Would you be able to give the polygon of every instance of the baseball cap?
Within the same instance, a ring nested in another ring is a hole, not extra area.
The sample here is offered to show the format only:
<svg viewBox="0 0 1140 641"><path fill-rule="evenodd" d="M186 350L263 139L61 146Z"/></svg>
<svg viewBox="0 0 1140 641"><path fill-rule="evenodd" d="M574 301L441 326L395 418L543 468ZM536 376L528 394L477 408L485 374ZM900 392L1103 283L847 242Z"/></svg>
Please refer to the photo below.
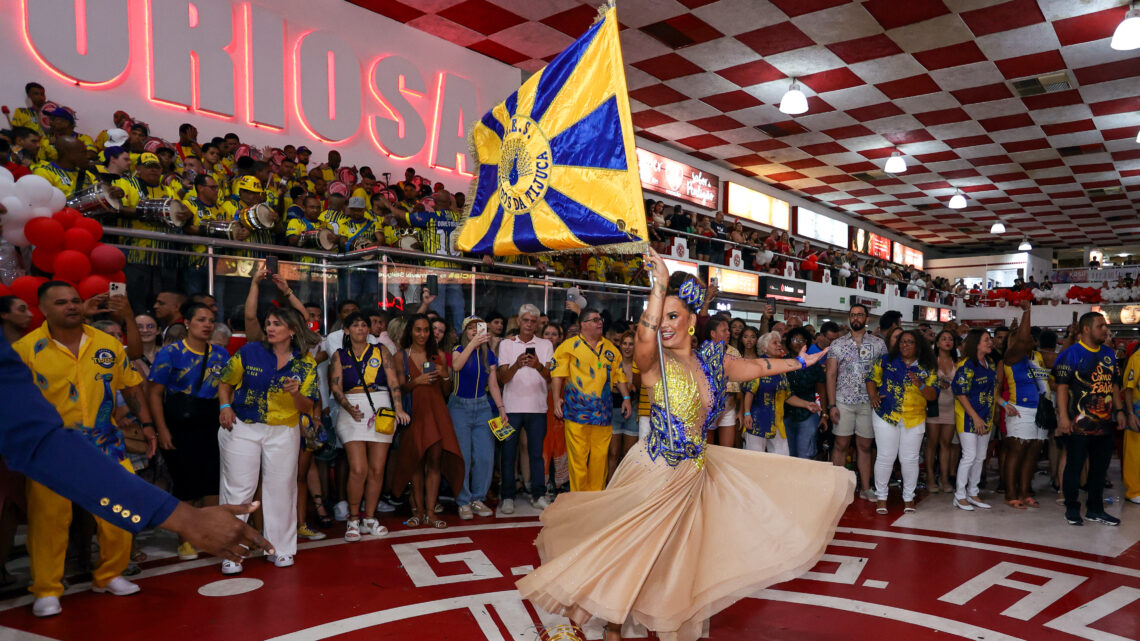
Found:
<svg viewBox="0 0 1140 641"><path fill-rule="evenodd" d="M356 208L363 209L367 207L366 199L362 197L351 197L348 202L347 208Z"/></svg>
<svg viewBox="0 0 1140 641"><path fill-rule="evenodd" d="M63 107L58 107L47 113L48 117L57 117L65 119L74 124L75 120L74 115L70 111Z"/></svg>
<svg viewBox="0 0 1140 641"><path fill-rule="evenodd" d="M312 153L310 149L306 146L299 146L296 151L298 154L303 153L307 153L311 154Z"/></svg>
<svg viewBox="0 0 1140 641"><path fill-rule="evenodd" d="M161 164L156 154L148 152L141 154L138 161L138 165L159 165Z"/></svg>
<svg viewBox="0 0 1140 641"><path fill-rule="evenodd" d="M104 147L111 147L116 146L120 147L124 146L128 140L129 136L128 132L119 128L113 128L108 130L107 131L107 139L104 144Z"/></svg>
<svg viewBox="0 0 1140 641"><path fill-rule="evenodd" d="M243 176L238 179L235 184L235 188L238 190L245 190L258 193L262 193L263 191L260 180L253 176Z"/></svg>

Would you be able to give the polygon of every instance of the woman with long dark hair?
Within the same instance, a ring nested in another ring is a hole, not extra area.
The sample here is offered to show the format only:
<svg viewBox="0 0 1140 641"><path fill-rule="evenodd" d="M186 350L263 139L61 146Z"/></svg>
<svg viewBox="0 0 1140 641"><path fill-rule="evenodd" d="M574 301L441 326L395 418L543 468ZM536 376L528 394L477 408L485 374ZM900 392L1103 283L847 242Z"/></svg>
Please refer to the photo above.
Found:
<svg viewBox="0 0 1140 641"><path fill-rule="evenodd" d="M927 471L927 486L930 493L953 492L949 479L953 455L953 442L955 419L954 413L955 401L951 386L958 363L957 338L954 332L944 329L935 337L935 354L939 388L937 416L928 416L926 424L926 442L924 458ZM936 459L938 467L934 468Z"/></svg>
<svg viewBox="0 0 1140 641"><path fill-rule="evenodd" d="M925 427L927 402L936 399L937 388L936 360L925 338L916 330L905 330L898 334L898 339L878 363L874 364L866 384L871 406L876 410L872 417L877 451L874 475L878 514L886 514L890 477L895 461L899 461L902 471L904 512L915 512L915 493L918 477L918 465Z"/></svg>
<svg viewBox="0 0 1140 641"><path fill-rule="evenodd" d="M384 480L384 469L394 431L381 431L382 410L391 410L396 423L407 424L410 420L404 409L399 395L392 396L388 385L397 380L392 354L382 345L369 343L369 320L358 311L347 315L342 325L345 329L342 344L331 361L329 371L329 393L341 408L336 421L337 434L344 446L350 468L346 488L348 507L345 541L356 542L365 534L383 536L389 532L375 516Z"/></svg>
<svg viewBox="0 0 1140 641"><path fill-rule="evenodd" d="M957 484L954 505L963 510L972 511L976 508L989 509L990 505L981 501L978 488L989 442L992 433L994 417L996 373L990 355L994 347L993 337L985 329L971 329L964 342L961 360L956 371L952 386L956 401L955 411L956 427L961 443L962 453L957 472Z"/></svg>
<svg viewBox="0 0 1140 641"><path fill-rule="evenodd" d="M628 452L605 491L562 494L542 515L543 529L536 542L543 564L517 583L522 596L546 611L568 617L580 625L593 616L607 621L605 640L620 640L620 625L631 618L666 639L696 641L705 620L737 600L768 585L794 578L814 565L830 540L835 524L853 497L854 477L850 471L827 464L707 445L705 437L723 409L725 383L778 375L815 364L826 352L781 359L724 358L724 344L709 342L695 352L690 341L705 294L699 279L683 273L670 277L661 257L650 251L654 283L649 303L639 322L634 358L653 397L651 434ZM759 539L768 547L763 555L750 553Z"/></svg>
<svg viewBox="0 0 1140 641"><path fill-rule="evenodd" d="M203 303L191 303L181 310L188 326L185 338L165 346L158 352L148 377L147 395L151 414L157 426L158 443L170 473L173 485L171 492L177 498L199 507L218 505L220 465L218 433L214 422L220 413L218 397L219 374L230 357L225 349L209 344L215 325L215 315ZM198 554L188 541L181 540L178 551L181 560L194 560Z"/></svg>
<svg viewBox="0 0 1140 641"><path fill-rule="evenodd" d="M752 358L750 359L761 358L757 350L757 343L761 333L755 327L747 326L741 331L740 346L740 351L743 358Z"/></svg>
<svg viewBox="0 0 1140 641"><path fill-rule="evenodd" d="M411 417L410 426L400 434L392 482L393 494L400 494L410 480L412 484L412 516L406 523L410 528L425 525L440 529L448 527L446 522L433 516L442 476L446 476L452 488L462 488L465 466L445 399L451 389L451 372L434 339L428 317L417 313L409 319L401 341L401 351L395 358L400 389L412 402L404 404Z"/></svg>
<svg viewBox="0 0 1140 641"><path fill-rule="evenodd" d="M307 327L298 313L292 309L270 308L264 322L264 340L247 343L230 358L220 376L219 390L221 430L217 433L221 455L221 486L220 501L224 504L243 504L251 501L261 478L264 533L276 550L268 559L280 568L293 565L297 542L297 479L301 421L310 421L320 397L317 376L317 363L308 351L319 342L319 337ZM222 566L223 575L242 572L242 564L226 560Z"/></svg>

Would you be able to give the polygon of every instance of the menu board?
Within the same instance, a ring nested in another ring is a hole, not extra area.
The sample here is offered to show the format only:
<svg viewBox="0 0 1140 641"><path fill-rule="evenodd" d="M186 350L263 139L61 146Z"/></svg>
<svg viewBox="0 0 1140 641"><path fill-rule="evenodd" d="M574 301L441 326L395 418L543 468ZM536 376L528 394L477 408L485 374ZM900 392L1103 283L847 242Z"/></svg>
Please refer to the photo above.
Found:
<svg viewBox="0 0 1140 641"><path fill-rule="evenodd" d="M902 245L901 243L895 242L893 246L893 262L904 265L908 265L919 269L923 269L924 256L923 252L908 246Z"/></svg>
<svg viewBox="0 0 1140 641"><path fill-rule="evenodd" d="M726 207L729 214L754 221L765 225L781 229L788 230L790 225L790 206L787 202L732 182L727 182Z"/></svg>
<svg viewBox="0 0 1140 641"><path fill-rule="evenodd" d="M830 217L822 215L802 207L797 207L797 234L840 247L846 246L849 232L848 224Z"/></svg>
<svg viewBox="0 0 1140 641"><path fill-rule="evenodd" d="M640 176L643 189L659 193L704 207L715 210L719 208L720 181L718 177L688 165L639 148L637 150Z"/></svg>
<svg viewBox="0 0 1140 641"><path fill-rule="evenodd" d="M891 251L891 240L873 233L861 228L853 228L851 235L851 241L850 248L855 251L888 261L892 260Z"/></svg>

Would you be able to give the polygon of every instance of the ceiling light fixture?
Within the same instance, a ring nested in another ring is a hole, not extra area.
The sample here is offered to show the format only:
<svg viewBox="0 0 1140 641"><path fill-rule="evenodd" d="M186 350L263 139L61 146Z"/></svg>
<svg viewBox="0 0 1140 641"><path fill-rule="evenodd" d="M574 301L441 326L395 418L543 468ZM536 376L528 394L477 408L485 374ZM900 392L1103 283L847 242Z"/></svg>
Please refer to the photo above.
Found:
<svg viewBox="0 0 1140 641"><path fill-rule="evenodd" d="M1000 222L996 222L991 226L990 233L996 235L1005 233L1006 229L1003 223L999 221Z"/></svg>
<svg viewBox="0 0 1140 641"><path fill-rule="evenodd" d="M905 173L907 169L906 163L900 152L896 151L887 159L884 169L887 173L896 174Z"/></svg>
<svg viewBox="0 0 1140 641"><path fill-rule="evenodd" d="M1130 7L1123 20L1116 28L1110 42L1110 47L1115 50L1125 51L1140 48L1140 10Z"/></svg>
<svg viewBox="0 0 1140 641"><path fill-rule="evenodd" d="M1031 244L1026 237L1025 239L1024 237L1018 248L1019 251L1029 251L1033 248Z"/></svg>
<svg viewBox="0 0 1140 641"><path fill-rule="evenodd" d="M781 112L791 115L795 115L804 113L808 111L807 98L800 89L794 77L789 88L782 98L779 108Z"/></svg>
<svg viewBox="0 0 1140 641"><path fill-rule="evenodd" d="M948 206L952 209L961 209L966 207L967 203L966 199L959 189L950 200Z"/></svg>

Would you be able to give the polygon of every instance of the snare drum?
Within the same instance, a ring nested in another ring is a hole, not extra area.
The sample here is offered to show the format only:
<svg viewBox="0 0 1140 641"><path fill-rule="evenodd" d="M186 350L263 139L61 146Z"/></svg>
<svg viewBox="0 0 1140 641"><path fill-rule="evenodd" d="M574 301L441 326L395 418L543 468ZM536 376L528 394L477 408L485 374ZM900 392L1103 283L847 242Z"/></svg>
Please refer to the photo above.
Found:
<svg viewBox="0 0 1140 641"><path fill-rule="evenodd" d="M249 228L256 231L272 229L277 221L277 213L268 205L264 203L259 203L248 208L242 211L238 214L238 218Z"/></svg>
<svg viewBox="0 0 1140 641"><path fill-rule="evenodd" d="M317 229L300 233L299 247L311 247L326 250L335 250L338 246L338 237L336 233L329 229Z"/></svg>
<svg viewBox="0 0 1140 641"><path fill-rule="evenodd" d="M67 199L67 206L76 210L85 216L93 216L101 214L119 212L121 208L121 201L112 195L108 186L101 184L96 184L74 193Z"/></svg>
<svg viewBox="0 0 1140 641"><path fill-rule="evenodd" d="M378 243L371 233L366 234L360 234L353 240L347 249L353 251L365 249L377 246Z"/></svg>
<svg viewBox="0 0 1140 641"><path fill-rule="evenodd" d="M136 208L136 217L141 220L154 223L161 223L174 228L180 228L192 220L192 212L181 202L173 198L163 198L159 199L152 199L140 200Z"/></svg>
<svg viewBox="0 0 1140 641"><path fill-rule="evenodd" d="M203 235L211 237L223 238L231 240L237 240L237 235L240 228L240 222L233 220L228 221L222 220L215 220L202 223L200 230Z"/></svg>
<svg viewBox="0 0 1140 641"><path fill-rule="evenodd" d="M414 250L419 242L417 238L414 234L405 234L400 237L397 242L397 246L402 249L410 250Z"/></svg>

